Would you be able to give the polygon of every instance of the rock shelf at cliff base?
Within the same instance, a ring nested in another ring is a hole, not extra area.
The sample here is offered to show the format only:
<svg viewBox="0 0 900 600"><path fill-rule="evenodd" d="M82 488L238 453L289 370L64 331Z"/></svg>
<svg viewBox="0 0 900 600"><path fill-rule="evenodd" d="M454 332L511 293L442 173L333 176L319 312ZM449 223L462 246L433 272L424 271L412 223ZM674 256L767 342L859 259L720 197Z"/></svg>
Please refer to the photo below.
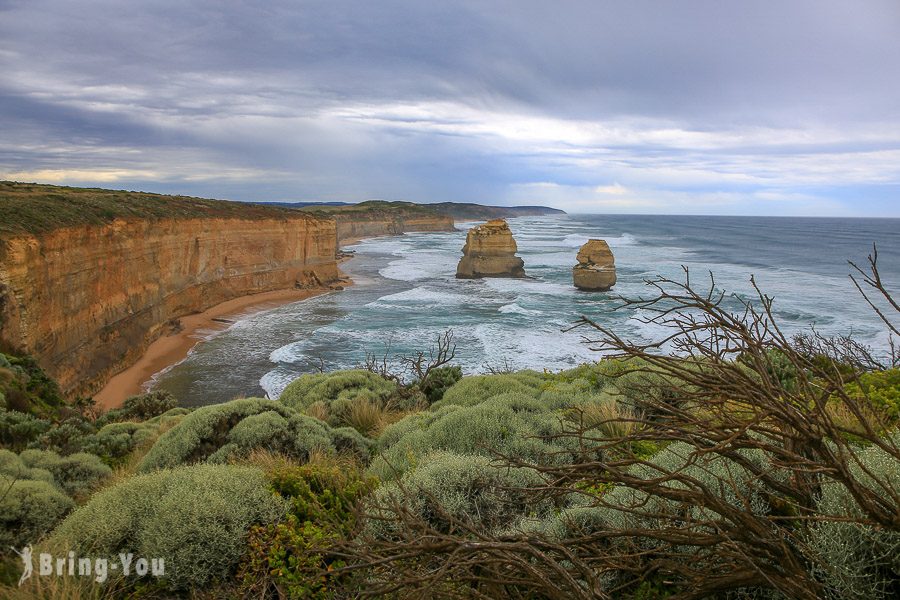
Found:
<svg viewBox="0 0 900 600"><path fill-rule="evenodd" d="M463 248L463 256L458 264L456 277L463 279L490 277L518 278L525 277L524 262L520 257L516 256L517 246L507 222L502 219L493 219L484 224L471 228L468 232L466 242Z"/></svg>
<svg viewBox="0 0 900 600"><path fill-rule="evenodd" d="M616 284L616 274L614 257L606 241L598 239L591 239L580 248L577 257L578 264L573 267L573 282L576 288L587 291L606 291Z"/></svg>

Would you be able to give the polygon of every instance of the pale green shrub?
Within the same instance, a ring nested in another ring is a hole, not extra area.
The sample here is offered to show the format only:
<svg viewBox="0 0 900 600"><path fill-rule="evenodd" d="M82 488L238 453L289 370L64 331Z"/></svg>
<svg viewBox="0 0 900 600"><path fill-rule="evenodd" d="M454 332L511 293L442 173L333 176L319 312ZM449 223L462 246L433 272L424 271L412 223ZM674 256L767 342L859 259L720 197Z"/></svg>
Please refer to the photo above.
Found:
<svg viewBox="0 0 900 600"><path fill-rule="evenodd" d="M345 431L332 429L320 421L302 414L276 401L260 399L242 399L222 404L200 408L183 417L179 423L159 437L138 467L141 472L205 461L221 463L246 454L255 449L262 449L285 454L300 460L306 460L312 451L330 452L340 451L352 453L362 459L368 458L370 442L361 436L349 434Z"/></svg>
<svg viewBox="0 0 900 600"><path fill-rule="evenodd" d="M146 443L155 436L159 426L157 422L130 422L126 421L109 423L95 433L84 437L82 447L84 451L104 457L112 462L125 457L140 446Z"/></svg>
<svg viewBox="0 0 900 600"><path fill-rule="evenodd" d="M579 493L572 495L569 507L547 521L532 528L562 539L578 534L589 534L603 526L656 529L694 521L721 521L725 518L706 507L685 504L639 491L629 487L613 487L601 497L607 506L596 505L591 496ZM673 473L691 479L690 483L672 479L663 485L674 490L693 488L698 485L737 508L750 508L753 513L762 516L770 513L773 494L755 475L738 463L715 454L691 457L697 450L683 441L668 446L649 459L649 465L635 465L631 470L632 474L643 479L662 479ZM770 463L765 453L758 450L739 450L742 458L771 475L775 480L786 481L788 474ZM648 539L644 543L652 545L656 543ZM685 548L685 552L696 550Z"/></svg>
<svg viewBox="0 0 900 600"><path fill-rule="evenodd" d="M120 408L110 410L98 419L98 425L119 421L144 421L161 415L177 407L177 400L168 392L158 390L126 398Z"/></svg>
<svg viewBox="0 0 900 600"><path fill-rule="evenodd" d="M38 418L28 414L0 407L0 445L13 450L20 450L33 443L53 426L49 421Z"/></svg>
<svg viewBox="0 0 900 600"><path fill-rule="evenodd" d="M171 589L201 589L206 583L230 577L246 550L245 543L250 526L275 522L285 514L289 503L270 492L263 472L258 468L224 465L193 465L129 478L94 495L87 504L73 512L53 533L48 543L55 547L72 549L82 556L115 556L120 552L133 552L136 556L164 558L166 568L165 585Z"/></svg>
<svg viewBox="0 0 900 600"><path fill-rule="evenodd" d="M465 377L447 390L440 401L436 402L432 407L437 408L449 405L474 406L494 396L502 394L516 394L530 396L538 396L547 382L546 378L541 374L534 371L525 370L520 372L492 375L482 375Z"/></svg>
<svg viewBox="0 0 900 600"><path fill-rule="evenodd" d="M54 480L52 473L45 469L39 468L33 468L25 464L16 453L6 449L0 449L0 475L4 475L11 479L43 481L53 484Z"/></svg>
<svg viewBox="0 0 900 600"><path fill-rule="evenodd" d="M15 480L5 475L0 475L0 545L5 549L12 547L18 548L36 542L55 525L68 512L74 507L75 502L47 480Z"/></svg>
<svg viewBox="0 0 900 600"><path fill-rule="evenodd" d="M316 402L323 402L329 406L340 400L351 400L361 394L371 398L385 400L397 391L397 384L369 371L358 369L303 375L288 385L279 397L280 401L294 408L303 409Z"/></svg>
<svg viewBox="0 0 900 600"><path fill-rule="evenodd" d="M462 407L446 406L433 413L422 416L408 417L385 432L384 437L393 443L380 446L383 451L373 462L369 472L383 480L395 479L407 470L421 463L422 457L434 451L445 451L460 454L491 456L496 453L536 463L558 463L574 460L578 449L577 441L572 438L555 438L562 430L561 416L547 410L537 398L516 394L503 394L486 400L476 406Z"/></svg>
<svg viewBox="0 0 900 600"><path fill-rule="evenodd" d="M457 521L486 534L500 533L508 529L519 517L541 518L554 508L549 500L534 502L524 490L541 484L541 478L531 469L492 466L490 459L482 456L462 455L445 452L436 452L422 456L422 465L404 474L398 481L384 484L376 491L370 504L370 512L379 518L369 519L367 526L369 533L380 536L391 536L402 525L396 521L395 506L401 506L442 532L461 531L453 522Z"/></svg>
<svg viewBox="0 0 900 600"><path fill-rule="evenodd" d="M83 495L96 487L100 482L111 474L111 469L101 461L100 457L90 454L78 453L63 457L53 452L33 449L23 451L19 456L7 450L0 450L0 474L13 479L43 481L54 485L69 496Z"/></svg>
<svg viewBox="0 0 900 600"><path fill-rule="evenodd" d="M377 450L381 452L392 446L404 436L411 432L428 429L433 422L442 418L452 412L463 408L456 405L448 405L433 410L418 412L410 414L385 428L377 440L376 445Z"/></svg>
<svg viewBox="0 0 900 600"><path fill-rule="evenodd" d="M97 487L101 481L112 474L112 470L96 455L85 453L77 453L62 457L53 452L38 450L26 450L21 453L20 458L25 465L34 469L42 469L51 473L56 484L70 496L84 495Z"/></svg>
<svg viewBox="0 0 900 600"><path fill-rule="evenodd" d="M815 565L814 571L823 583L830 598L867 599L877 600L895 597L900 587L900 532L849 522L818 522L811 530L808 542L810 556ZM876 494L884 494L883 490L863 469L867 470L896 493L900 492L900 462L879 448L873 446L859 451L858 458L862 466L852 465L856 476ZM823 486L823 495L818 507L819 513L859 518L863 516L845 486L831 481ZM900 443L900 434L895 433L892 437L895 444Z"/></svg>
<svg viewBox="0 0 900 600"><path fill-rule="evenodd" d="M355 369L301 376L286 387L279 400L285 404L322 420L333 426L351 426L364 434L372 434L379 429L385 413L392 411L403 411L413 409L420 402L424 402L424 395L401 390L396 383L369 371Z"/></svg>

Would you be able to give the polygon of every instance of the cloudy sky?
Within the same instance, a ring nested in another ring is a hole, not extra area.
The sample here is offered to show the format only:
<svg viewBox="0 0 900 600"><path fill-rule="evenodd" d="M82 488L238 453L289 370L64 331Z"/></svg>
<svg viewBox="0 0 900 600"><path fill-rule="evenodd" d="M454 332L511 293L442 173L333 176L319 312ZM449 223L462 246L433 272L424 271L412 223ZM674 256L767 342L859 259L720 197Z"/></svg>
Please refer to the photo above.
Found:
<svg viewBox="0 0 900 600"><path fill-rule="evenodd" d="M651 1L468 1L145 0L0 0L0 178L175 193L242 200L359 200L470 201L494 204L547 203L574 212L900 216L900 2L894 0Z"/></svg>

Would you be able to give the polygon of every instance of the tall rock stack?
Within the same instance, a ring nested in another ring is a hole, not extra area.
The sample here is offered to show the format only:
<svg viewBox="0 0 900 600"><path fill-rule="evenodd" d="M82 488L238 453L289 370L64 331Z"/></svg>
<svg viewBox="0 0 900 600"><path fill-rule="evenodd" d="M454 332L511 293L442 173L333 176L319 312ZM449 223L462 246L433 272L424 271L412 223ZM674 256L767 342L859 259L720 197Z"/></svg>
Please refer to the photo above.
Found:
<svg viewBox="0 0 900 600"><path fill-rule="evenodd" d="M587 291L608 291L616 282L616 275L614 257L606 241L598 239L591 239L582 246L577 255L578 264L573 269L573 280L576 288Z"/></svg>
<svg viewBox="0 0 900 600"><path fill-rule="evenodd" d="M456 277L466 279L489 277L519 278L525 276L524 261L515 255L517 246L506 221L502 219L496 219L472 228L468 231L466 243L463 249L463 256L458 265Z"/></svg>

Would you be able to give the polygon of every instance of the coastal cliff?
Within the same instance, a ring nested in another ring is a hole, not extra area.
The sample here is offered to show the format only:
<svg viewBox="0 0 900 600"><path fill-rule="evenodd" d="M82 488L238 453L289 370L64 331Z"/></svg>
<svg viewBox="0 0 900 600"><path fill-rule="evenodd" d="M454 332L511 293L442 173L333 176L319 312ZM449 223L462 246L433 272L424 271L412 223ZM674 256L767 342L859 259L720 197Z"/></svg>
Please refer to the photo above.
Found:
<svg viewBox="0 0 900 600"><path fill-rule="evenodd" d="M355 241L364 238L391 235L398 235L409 232L434 232L455 231L454 222L451 216L439 213L426 206L407 202L366 201L358 204L329 206L319 205L304 207L302 211L326 218L332 218L336 221L337 244Z"/></svg>
<svg viewBox="0 0 900 600"><path fill-rule="evenodd" d="M94 196L51 186L30 186L31 202L22 185L5 183L0 186L0 216L5 217L0 235L0 346L34 355L68 396L90 395L106 380L138 358L151 341L178 327L178 318L243 295L295 287L323 287L339 277L334 252L337 237L335 221L300 212L273 208L247 208L231 203L145 195L129 200L129 194L89 190ZM65 199L81 205L81 212L61 217L58 212L43 219L27 219L31 231L15 227L16 216L54 200L51 195L61 195L60 210L71 208Z"/></svg>
<svg viewBox="0 0 900 600"><path fill-rule="evenodd" d="M397 235L409 232L441 232L454 230L452 218L444 215L420 216L413 215L407 216L400 215L369 219L363 216L357 217L335 215L338 244L364 238L388 235Z"/></svg>

